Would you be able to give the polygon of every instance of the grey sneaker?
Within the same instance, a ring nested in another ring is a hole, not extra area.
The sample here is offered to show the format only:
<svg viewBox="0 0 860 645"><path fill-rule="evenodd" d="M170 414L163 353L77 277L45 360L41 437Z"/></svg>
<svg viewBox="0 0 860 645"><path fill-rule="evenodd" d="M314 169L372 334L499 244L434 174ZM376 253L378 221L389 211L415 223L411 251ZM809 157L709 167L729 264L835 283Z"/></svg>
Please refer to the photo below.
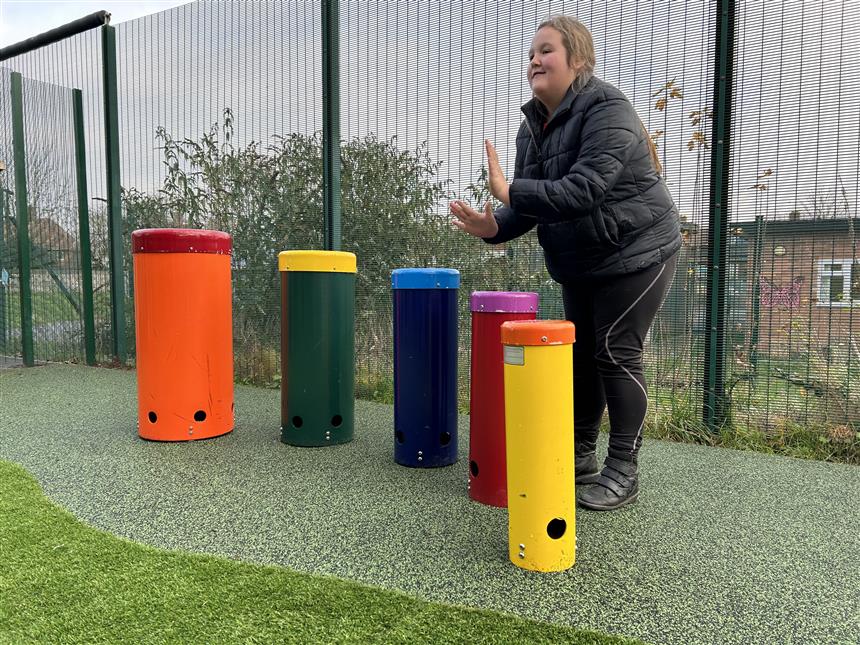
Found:
<svg viewBox="0 0 860 645"><path fill-rule="evenodd" d="M596 453L593 452L580 455L575 455L575 485L586 485L596 483L599 478L600 474L596 457Z"/></svg>

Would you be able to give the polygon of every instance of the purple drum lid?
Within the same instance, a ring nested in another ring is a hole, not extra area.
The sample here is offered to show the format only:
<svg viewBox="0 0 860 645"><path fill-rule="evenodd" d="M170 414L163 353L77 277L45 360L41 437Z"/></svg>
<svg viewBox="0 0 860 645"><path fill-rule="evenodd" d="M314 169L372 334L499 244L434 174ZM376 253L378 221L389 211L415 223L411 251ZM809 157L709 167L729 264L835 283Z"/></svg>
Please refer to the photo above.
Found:
<svg viewBox="0 0 860 645"><path fill-rule="evenodd" d="M474 291L470 297L471 312L498 313L521 313L536 312L538 308L539 298L538 294L533 292Z"/></svg>

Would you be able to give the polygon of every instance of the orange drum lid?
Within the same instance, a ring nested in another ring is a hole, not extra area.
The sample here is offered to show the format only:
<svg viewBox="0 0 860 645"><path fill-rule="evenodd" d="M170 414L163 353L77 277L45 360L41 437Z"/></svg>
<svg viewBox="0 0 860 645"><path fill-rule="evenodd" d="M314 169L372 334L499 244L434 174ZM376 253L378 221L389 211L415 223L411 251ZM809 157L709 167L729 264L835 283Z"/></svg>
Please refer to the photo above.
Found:
<svg viewBox="0 0 860 645"><path fill-rule="evenodd" d="M520 320L504 322L501 326L501 340L504 345L527 346L556 345L571 344L575 342L575 327L572 322L560 320Z"/></svg>

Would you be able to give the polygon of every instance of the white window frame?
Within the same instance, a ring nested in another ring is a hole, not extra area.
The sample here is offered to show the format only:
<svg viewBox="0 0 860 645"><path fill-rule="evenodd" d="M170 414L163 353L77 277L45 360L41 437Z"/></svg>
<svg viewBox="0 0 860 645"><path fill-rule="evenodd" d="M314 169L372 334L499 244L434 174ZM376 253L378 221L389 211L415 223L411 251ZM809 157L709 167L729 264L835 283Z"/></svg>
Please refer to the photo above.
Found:
<svg viewBox="0 0 860 645"><path fill-rule="evenodd" d="M816 292L818 296L817 306L828 307L845 307L860 306L860 299L850 299L851 287L852 268L857 267L860 271L860 258L832 258L818 260L816 276ZM841 275L843 282L843 294L847 294L847 299L839 301L831 301L829 291L830 279ZM843 266L839 272L825 271L825 266L837 264Z"/></svg>

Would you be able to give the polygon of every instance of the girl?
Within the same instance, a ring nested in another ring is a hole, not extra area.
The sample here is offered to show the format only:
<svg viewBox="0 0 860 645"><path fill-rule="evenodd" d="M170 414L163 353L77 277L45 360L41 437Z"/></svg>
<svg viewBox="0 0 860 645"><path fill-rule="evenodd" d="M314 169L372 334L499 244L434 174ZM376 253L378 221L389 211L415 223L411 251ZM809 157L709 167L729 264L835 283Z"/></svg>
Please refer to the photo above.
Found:
<svg viewBox="0 0 860 645"><path fill-rule="evenodd" d="M531 42L527 77L534 97L521 108L525 117L517 135L514 180L506 182L494 146L486 140L490 191L504 206L493 212L489 201L480 212L460 200L450 203L455 226L494 245L514 239L536 226L550 276L561 285L566 318L575 324L577 341L574 345L574 419L576 484L595 484L581 492L577 502L586 509L611 510L632 502L638 497L638 458L648 400L642 365L643 341L672 281L681 241L676 207L662 177L656 149L631 103L618 89L594 76L595 54L591 34L582 23L564 15L543 21ZM608 408L610 424L609 449L601 471L596 456L596 442L603 411Z"/></svg>

